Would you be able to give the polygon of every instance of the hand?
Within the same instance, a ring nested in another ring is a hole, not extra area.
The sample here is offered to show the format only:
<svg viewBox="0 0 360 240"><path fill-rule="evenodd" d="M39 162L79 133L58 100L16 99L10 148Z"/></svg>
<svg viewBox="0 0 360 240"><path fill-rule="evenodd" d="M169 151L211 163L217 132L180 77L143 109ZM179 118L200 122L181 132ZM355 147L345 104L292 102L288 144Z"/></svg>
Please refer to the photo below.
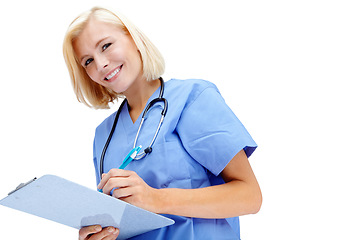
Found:
<svg viewBox="0 0 360 240"><path fill-rule="evenodd" d="M106 174L102 174L102 179L98 185L98 189L102 189L104 194L110 195L111 191L114 189L112 196L116 198L120 199L131 204L153 212L157 212L157 203L159 203L158 190L153 188L146 184L144 180L135 173L136 172L126 170L118 169L112 169Z"/></svg>
<svg viewBox="0 0 360 240"><path fill-rule="evenodd" d="M118 237L119 233L119 229L117 229L113 227L109 227L103 228L99 225L93 225L95 226L91 226L85 227L79 230L79 240L103 240L114 240Z"/></svg>

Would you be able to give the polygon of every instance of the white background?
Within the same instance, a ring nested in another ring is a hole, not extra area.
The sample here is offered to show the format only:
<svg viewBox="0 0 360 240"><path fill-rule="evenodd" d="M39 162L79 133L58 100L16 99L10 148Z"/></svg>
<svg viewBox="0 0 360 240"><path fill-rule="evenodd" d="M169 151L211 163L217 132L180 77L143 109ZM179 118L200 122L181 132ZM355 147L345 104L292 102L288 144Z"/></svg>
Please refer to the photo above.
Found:
<svg viewBox="0 0 360 240"><path fill-rule="evenodd" d="M95 180L92 162L92 143L95 127L107 116L116 110L92 110L77 102L71 86L69 76L62 57L62 40L68 25L80 13L96 5L118 9L143 30L164 55L167 64L165 78L203 78L215 83L230 106L247 128L259 145L250 160L261 186L264 200L261 211L255 215L240 217L243 240L257 239L360 239L359 227L360 201L359 187L360 177L359 171L360 97L359 91L360 67L360 8L356 1L343 0L263 1L153 1L67 1L19 1L13 0L2 4L0 17L1 75L1 109L0 128L1 136L0 199L21 182L50 173L58 175L95 189ZM0 225L1 235L11 239L77 239L77 230L0 206Z"/></svg>

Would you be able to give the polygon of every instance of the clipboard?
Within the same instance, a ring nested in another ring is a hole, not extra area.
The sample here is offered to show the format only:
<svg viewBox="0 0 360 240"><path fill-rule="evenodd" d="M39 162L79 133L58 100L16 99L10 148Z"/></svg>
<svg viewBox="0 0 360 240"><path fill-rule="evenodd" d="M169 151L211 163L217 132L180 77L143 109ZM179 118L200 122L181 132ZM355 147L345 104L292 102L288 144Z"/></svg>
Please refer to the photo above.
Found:
<svg viewBox="0 0 360 240"><path fill-rule="evenodd" d="M54 175L45 175L41 177L20 185L6 197L0 200L1 205L21 211L78 229L86 226L95 225L100 225L103 227L112 226L119 229L120 233L117 239L125 239L156 229L174 224L173 220L137 207L120 200L75 183Z"/></svg>

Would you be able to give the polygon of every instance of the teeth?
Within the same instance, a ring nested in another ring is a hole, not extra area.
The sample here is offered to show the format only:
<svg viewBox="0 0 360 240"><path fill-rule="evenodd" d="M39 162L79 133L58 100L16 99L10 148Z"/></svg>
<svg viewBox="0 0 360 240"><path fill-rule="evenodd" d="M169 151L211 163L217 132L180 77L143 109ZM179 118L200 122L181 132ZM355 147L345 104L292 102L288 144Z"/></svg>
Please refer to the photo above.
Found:
<svg viewBox="0 0 360 240"><path fill-rule="evenodd" d="M117 69L112 73L105 78L109 80L116 75L120 70L120 68Z"/></svg>

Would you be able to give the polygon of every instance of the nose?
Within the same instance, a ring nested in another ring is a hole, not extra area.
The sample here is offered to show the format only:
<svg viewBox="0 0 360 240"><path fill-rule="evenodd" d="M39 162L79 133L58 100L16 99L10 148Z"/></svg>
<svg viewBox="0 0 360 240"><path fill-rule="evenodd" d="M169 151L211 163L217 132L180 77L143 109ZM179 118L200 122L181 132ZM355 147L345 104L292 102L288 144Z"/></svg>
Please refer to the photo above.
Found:
<svg viewBox="0 0 360 240"><path fill-rule="evenodd" d="M103 69L107 68L109 63L107 58L103 56L98 56L96 60L95 60L97 67L98 71L102 71Z"/></svg>

